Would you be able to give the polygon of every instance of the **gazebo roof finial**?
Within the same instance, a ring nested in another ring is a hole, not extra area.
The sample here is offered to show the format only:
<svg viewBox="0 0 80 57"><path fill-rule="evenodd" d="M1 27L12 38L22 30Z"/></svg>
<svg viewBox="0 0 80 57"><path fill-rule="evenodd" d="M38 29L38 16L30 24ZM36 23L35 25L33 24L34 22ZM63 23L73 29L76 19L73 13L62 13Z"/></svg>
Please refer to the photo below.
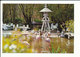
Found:
<svg viewBox="0 0 80 57"><path fill-rule="evenodd" d="M47 4L45 4L45 8L47 8Z"/></svg>
<svg viewBox="0 0 80 57"><path fill-rule="evenodd" d="M47 4L45 4L44 8L39 12L53 12L51 10L47 8Z"/></svg>

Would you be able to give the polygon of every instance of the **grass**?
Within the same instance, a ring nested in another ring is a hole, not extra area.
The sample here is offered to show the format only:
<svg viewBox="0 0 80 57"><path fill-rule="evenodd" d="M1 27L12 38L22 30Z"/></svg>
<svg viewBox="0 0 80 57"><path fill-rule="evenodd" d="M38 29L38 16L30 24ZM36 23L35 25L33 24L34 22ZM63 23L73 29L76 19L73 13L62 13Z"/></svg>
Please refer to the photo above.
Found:
<svg viewBox="0 0 80 57"><path fill-rule="evenodd" d="M66 53L66 50L65 49L61 49L59 45L56 50L54 47L54 43L52 41L51 43L51 47L49 49L50 53Z"/></svg>

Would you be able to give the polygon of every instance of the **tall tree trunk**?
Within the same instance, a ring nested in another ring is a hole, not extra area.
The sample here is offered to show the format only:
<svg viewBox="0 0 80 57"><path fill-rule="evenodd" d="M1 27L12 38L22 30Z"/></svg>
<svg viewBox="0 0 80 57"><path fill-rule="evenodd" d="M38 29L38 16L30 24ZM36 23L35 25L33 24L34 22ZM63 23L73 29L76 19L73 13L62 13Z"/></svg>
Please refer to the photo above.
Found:
<svg viewBox="0 0 80 57"><path fill-rule="evenodd" d="M32 30L33 26L31 21L31 17L25 17L25 22L26 20L25 25L29 25L29 26Z"/></svg>
<svg viewBox="0 0 80 57"><path fill-rule="evenodd" d="M17 22L15 20L16 14L15 16L16 12L16 5L14 5L13 10L13 23Z"/></svg>
<svg viewBox="0 0 80 57"><path fill-rule="evenodd" d="M10 12L11 22L13 22L12 15L12 9L10 7Z"/></svg>

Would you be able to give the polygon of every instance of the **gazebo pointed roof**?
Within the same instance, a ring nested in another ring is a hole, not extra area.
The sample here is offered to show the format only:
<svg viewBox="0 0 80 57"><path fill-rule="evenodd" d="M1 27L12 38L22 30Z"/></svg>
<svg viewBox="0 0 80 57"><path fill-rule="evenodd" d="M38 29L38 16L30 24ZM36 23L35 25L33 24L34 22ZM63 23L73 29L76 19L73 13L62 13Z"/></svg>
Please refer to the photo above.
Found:
<svg viewBox="0 0 80 57"><path fill-rule="evenodd" d="M40 12L52 12L49 8L48 10L46 3L45 5L45 9L44 7Z"/></svg>

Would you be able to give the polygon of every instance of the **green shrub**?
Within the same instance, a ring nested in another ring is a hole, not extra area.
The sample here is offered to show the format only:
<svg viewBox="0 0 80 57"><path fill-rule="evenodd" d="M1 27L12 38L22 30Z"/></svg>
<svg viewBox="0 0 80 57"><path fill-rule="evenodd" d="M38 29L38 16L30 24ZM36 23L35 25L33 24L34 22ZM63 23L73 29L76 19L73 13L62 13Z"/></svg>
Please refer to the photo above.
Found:
<svg viewBox="0 0 80 57"><path fill-rule="evenodd" d="M33 21L41 23L42 21L40 19L36 19Z"/></svg>
<svg viewBox="0 0 80 57"><path fill-rule="evenodd" d="M11 23L10 20L11 19L5 19L4 18L3 23Z"/></svg>
<svg viewBox="0 0 80 57"><path fill-rule="evenodd" d="M67 29L68 27L70 31L73 32L74 32L74 20L70 20L65 22Z"/></svg>
<svg viewBox="0 0 80 57"><path fill-rule="evenodd" d="M22 23L22 19L18 18L17 19L16 17L15 22L18 24Z"/></svg>

